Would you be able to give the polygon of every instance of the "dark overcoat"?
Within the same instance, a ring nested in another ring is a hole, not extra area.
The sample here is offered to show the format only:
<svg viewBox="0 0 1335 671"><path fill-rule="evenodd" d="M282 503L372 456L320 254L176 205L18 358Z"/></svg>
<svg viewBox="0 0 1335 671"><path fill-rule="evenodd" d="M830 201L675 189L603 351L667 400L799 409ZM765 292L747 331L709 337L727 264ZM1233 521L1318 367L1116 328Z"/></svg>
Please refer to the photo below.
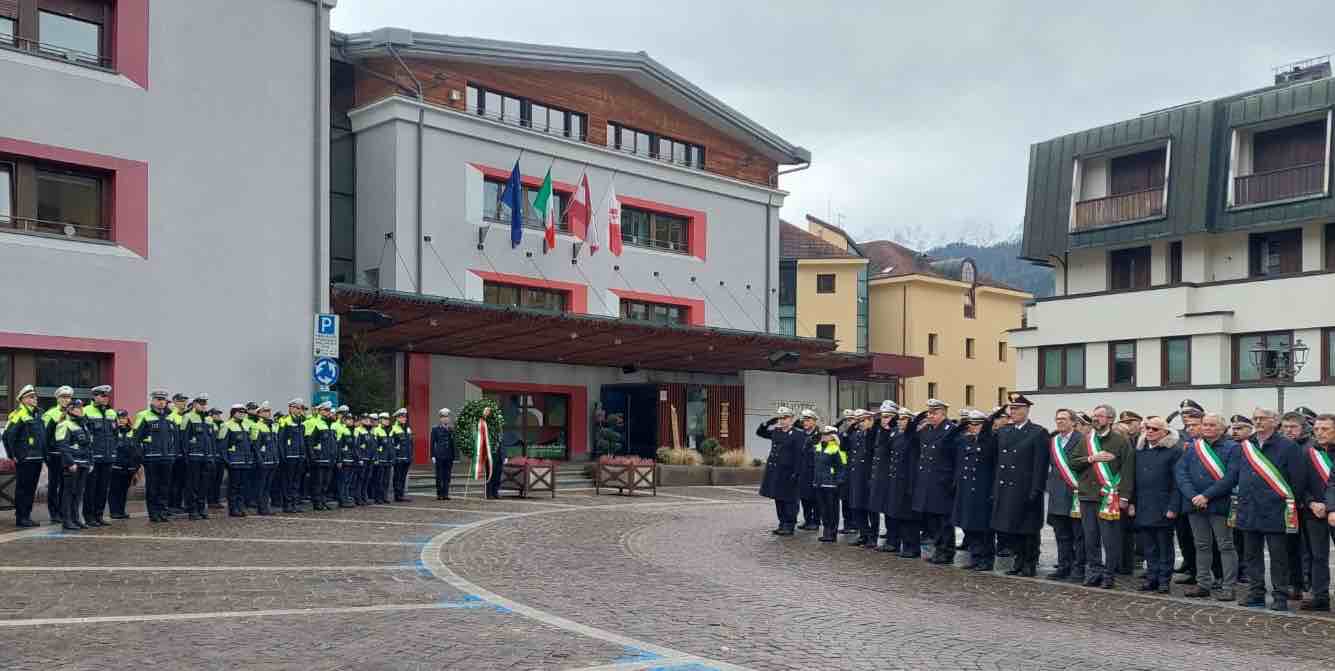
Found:
<svg viewBox="0 0 1335 671"><path fill-rule="evenodd" d="M1197 495L1204 495L1210 500L1203 512L1213 515L1227 516L1230 511L1232 494L1238 482L1242 456L1238 444L1222 437L1210 446L1224 466L1224 477L1216 481L1205 468L1197 452L1193 438L1180 438L1178 449L1183 453L1175 466L1175 479L1179 493L1180 511L1185 513L1198 512L1190 501Z"/></svg>
<svg viewBox="0 0 1335 671"><path fill-rule="evenodd" d="M890 500L891 488L891 443L898 431L897 425L893 421L890 429L881 429L878 417L877 422L865 432L864 440L868 450L872 455L871 473L868 499L865 509L874 513L883 513Z"/></svg>
<svg viewBox="0 0 1335 671"><path fill-rule="evenodd" d="M1285 533L1286 501L1264 481L1243 453L1239 456L1238 506L1236 528L1240 530L1273 534ZM1303 454L1295 443L1276 432L1260 446L1260 450L1279 471L1291 488L1301 478L1300 461Z"/></svg>
<svg viewBox="0 0 1335 671"><path fill-rule="evenodd" d="M782 501L798 501L797 463L798 457L795 449L797 444L792 438L801 431L794 430L784 430L777 426L776 419L760 424L755 435L771 440L771 448L767 460L759 493L765 497Z"/></svg>
<svg viewBox="0 0 1335 671"><path fill-rule="evenodd" d="M966 530L985 530L991 527L992 500L995 472L996 446L996 435L991 433L989 421L977 436L964 435L956 442L959 452L956 462L956 487L952 523Z"/></svg>
<svg viewBox="0 0 1335 671"><path fill-rule="evenodd" d="M1058 435L1054 434L1045 439L1045 446L1048 450L1049 456L1049 467L1046 482L1047 514L1069 517L1073 506L1073 497L1076 491L1069 487L1061 475L1058 465L1054 462L1051 454L1052 442ZM1072 444L1078 444L1085 439L1079 432L1073 431L1067 439L1060 444L1064 454L1066 447ZM1073 470L1072 475L1078 478Z"/></svg>
<svg viewBox="0 0 1335 671"><path fill-rule="evenodd" d="M956 443L962 426L948 420L935 427L928 425L917 431L917 441L919 445L918 470L914 483L913 498L913 510L926 514L947 515L952 514L955 489L955 464L959 449Z"/></svg>
<svg viewBox="0 0 1335 671"><path fill-rule="evenodd" d="M1137 446L1135 462L1135 486L1130 503L1135 507L1134 526L1139 528L1172 527L1177 523L1167 518L1167 512L1180 513L1182 506L1181 495L1176 482L1176 466L1183 454L1176 431L1171 431L1155 445L1143 444Z"/></svg>
<svg viewBox="0 0 1335 671"><path fill-rule="evenodd" d="M917 520L922 516L913 509L913 485L917 470L918 445L916 434L916 420L911 422L905 431L894 430L893 433L877 428L878 435L890 433L887 460L887 473L880 512L895 520Z"/></svg>
<svg viewBox="0 0 1335 671"><path fill-rule="evenodd" d="M1032 422L1026 422L1023 427L1007 426L997 432L997 455L992 522L992 528L999 533L1018 534L1037 534L1043 526L1044 495L1049 461L1047 447L1048 430Z"/></svg>
<svg viewBox="0 0 1335 671"><path fill-rule="evenodd" d="M846 476L849 505L852 509L862 510L867 509L870 498L870 486L875 447L868 441L868 432L857 427L846 432L843 445L848 455L848 464Z"/></svg>
<svg viewBox="0 0 1335 671"><path fill-rule="evenodd" d="M818 490L814 482L815 467L814 463L816 447L819 439L819 434L815 431L809 433L799 427L793 431L794 437L789 439L799 445L797 453L798 457L797 466L799 493L801 500L815 500L818 496Z"/></svg>

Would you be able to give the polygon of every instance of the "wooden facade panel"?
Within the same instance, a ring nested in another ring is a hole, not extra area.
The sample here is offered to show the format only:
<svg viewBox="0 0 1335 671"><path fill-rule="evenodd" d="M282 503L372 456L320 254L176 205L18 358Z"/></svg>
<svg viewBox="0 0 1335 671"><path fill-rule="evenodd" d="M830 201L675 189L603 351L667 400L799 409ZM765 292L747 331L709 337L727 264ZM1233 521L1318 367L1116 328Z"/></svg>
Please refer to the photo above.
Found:
<svg viewBox="0 0 1335 671"><path fill-rule="evenodd" d="M740 385L700 385L704 387L706 399L706 437L716 438L724 446L734 448L743 447L746 439L745 425L744 387ZM684 383L664 383L659 385L658 420L658 441L660 446L673 446L673 407L676 409L677 434L683 447L689 447L686 411L689 385Z"/></svg>

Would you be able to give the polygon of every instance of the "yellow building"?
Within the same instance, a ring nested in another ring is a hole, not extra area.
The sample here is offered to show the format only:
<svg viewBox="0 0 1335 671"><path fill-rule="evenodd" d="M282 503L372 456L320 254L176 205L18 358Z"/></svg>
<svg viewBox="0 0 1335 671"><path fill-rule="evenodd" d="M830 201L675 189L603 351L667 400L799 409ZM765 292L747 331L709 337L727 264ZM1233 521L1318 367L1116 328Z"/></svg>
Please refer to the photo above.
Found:
<svg viewBox="0 0 1335 671"><path fill-rule="evenodd" d="M935 260L891 241L854 242L841 229L813 217L806 218L811 235L827 245L852 256L862 256L867 262L867 347L870 351L921 357L924 363L924 375L900 380L899 402L920 411L928 398L942 399L956 409L972 407L987 411L1003 402L1015 381L1015 356L1007 341L1007 330L1021 326L1023 306L1033 296L979 274L972 258ZM797 304L800 321L808 323L802 301L806 294L799 294ZM798 262L799 287L804 263ZM781 300L780 317L784 314Z"/></svg>
<svg viewBox="0 0 1335 671"><path fill-rule="evenodd" d="M779 315L780 331L786 334L835 340L840 351L867 352L867 276L868 260L845 246L840 246L786 222L780 222L780 278Z"/></svg>

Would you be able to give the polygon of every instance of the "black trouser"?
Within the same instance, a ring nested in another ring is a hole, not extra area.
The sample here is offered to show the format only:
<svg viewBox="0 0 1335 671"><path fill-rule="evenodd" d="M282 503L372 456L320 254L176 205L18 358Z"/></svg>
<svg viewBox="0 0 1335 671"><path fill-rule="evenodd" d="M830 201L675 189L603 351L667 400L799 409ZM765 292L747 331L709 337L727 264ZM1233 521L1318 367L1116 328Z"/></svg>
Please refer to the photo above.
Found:
<svg viewBox="0 0 1335 671"><path fill-rule="evenodd" d="M437 495L439 497L449 497L450 481L453 465L453 460L449 460L437 459L434 464L435 480Z"/></svg>
<svg viewBox="0 0 1335 671"><path fill-rule="evenodd" d="M108 496L108 505L111 516L126 516L126 506L131 479L137 469L133 471L125 468L112 468L110 475L110 484Z"/></svg>
<svg viewBox="0 0 1335 671"><path fill-rule="evenodd" d="M1039 558L1040 546L1040 533L1024 534L1011 534L998 532L998 537L1004 540L1005 546L1013 553L1015 567L1036 566Z"/></svg>
<svg viewBox="0 0 1335 671"><path fill-rule="evenodd" d="M353 492L356 482L356 469L355 465L344 463L338 471L338 501L340 505L352 505L354 501L353 496Z"/></svg>
<svg viewBox="0 0 1335 671"><path fill-rule="evenodd" d="M63 458L58 452L53 454L48 452L46 460L48 483L47 500L49 517L53 521L59 521L62 517L62 502L63 470Z"/></svg>
<svg viewBox="0 0 1335 671"><path fill-rule="evenodd" d="M1122 529L1121 520L1106 520L1099 517L1098 512L1101 506L1100 502L1081 500L1080 504L1086 557L1087 579L1112 577L1121 562L1122 538Z"/></svg>
<svg viewBox="0 0 1335 671"><path fill-rule="evenodd" d="M1183 572L1190 576L1196 576L1196 560L1194 536L1187 513L1178 516L1175 527L1178 548L1183 558ZM1238 549L1241 556L1241 545Z"/></svg>
<svg viewBox="0 0 1335 671"><path fill-rule="evenodd" d="M147 510L151 516L167 515L168 493L171 483L173 461L154 461L144 463L145 477L145 498Z"/></svg>
<svg viewBox="0 0 1335 671"><path fill-rule="evenodd" d="M204 461L188 460L183 495L184 508L191 514L202 514L206 512L207 506L206 488L211 478L207 468L208 464Z"/></svg>
<svg viewBox="0 0 1335 671"><path fill-rule="evenodd" d="M843 525L844 530L860 530L863 526L864 519L860 510L855 510L850 503L847 492L847 485L841 485L838 489L838 504L840 508Z"/></svg>
<svg viewBox="0 0 1335 671"><path fill-rule="evenodd" d="M1287 534L1287 539L1289 559L1289 565L1292 576L1289 584L1296 598L1303 591L1307 581L1306 576L1310 575L1310 555L1305 538L1304 525L1299 524L1299 534ZM1299 511L1300 518L1303 513Z"/></svg>
<svg viewBox="0 0 1335 671"><path fill-rule="evenodd" d="M822 531L822 537L832 538L836 536L840 519L840 504L837 487L819 487L817 494L821 513Z"/></svg>
<svg viewBox="0 0 1335 671"><path fill-rule="evenodd" d="M502 479L503 460L499 459L495 459L492 464L491 471L487 484L487 496L494 498L498 498Z"/></svg>
<svg viewBox="0 0 1335 671"><path fill-rule="evenodd" d="M183 457L177 457L172 463L167 504L169 508L184 510L185 493L188 465L188 461Z"/></svg>
<svg viewBox="0 0 1335 671"><path fill-rule="evenodd" d="M304 462L300 459L284 460L280 465L280 473L279 477L282 494L281 500L285 509L293 509L300 505L302 475L304 468Z"/></svg>
<svg viewBox="0 0 1335 671"><path fill-rule="evenodd" d="M62 473L61 500L61 506L64 524L68 528L79 524L86 479L88 472L88 466L80 466L71 471L67 469Z"/></svg>
<svg viewBox="0 0 1335 671"><path fill-rule="evenodd" d="M1290 584L1289 547L1286 533L1266 533L1251 531L1244 531L1247 557L1248 587L1248 601L1264 601L1266 593L1265 570L1265 553L1268 548L1270 562L1271 594L1276 599L1288 599Z"/></svg>
<svg viewBox="0 0 1335 671"><path fill-rule="evenodd" d="M39 460L28 461L17 462L16 469L15 504L16 510L16 522L30 521L36 491L44 462Z"/></svg>
<svg viewBox="0 0 1335 671"><path fill-rule="evenodd" d="M207 500L210 505L221 504L222 498L222 488L223 480L226 470L226 463L220 460L216 460L212 462L210 472L210 480L207 487Z"/></svg>
<svg viewBox="0 0 1335 671"><path fill-rule="evenodd" d="M1122 536L1121 561L1117 569L1120 573L1128 575L1133 574L1136 560L1135 560L1137 548L1136 541L1137 535L1132 524L1132 520L1124 516L1120 522L1122 525Z"/></svg>
<svg viewBox="0 0 1335 671"><path fill-rule="evenodd" d="M1303 513L1305 535L1311 557L1311 571L1310 590L1314 602L1328 602L1330 590L1330 569L1329 565L1331 544L1335 537L1335 529L1328 525L1326 518L1318 518L1305 511Z"/></svg>
<svg viewBox="0 0 1335 671"><path fill-rule="evenodd" d="M365 486L367 495L371 501L378 503L384 503L383 494L380 490L380 484L382 480L384 464L374 463L366 465L367 479Z"/></svg>
<svg viewBox="0 0 1335 671"><path fill-rule="evenodd" d="M970 562L976 566L992 567L995 560L995 540L996 534L990 529L965 530L965 539L966 547L970 555Z"/></svg>
<svg viewBox="0 0 1335 671"><path fill-rule="evenodd" d="M790 530L796 526L798 511L798 502L795 500L788 500L774 499L779 528Z"/></svg>
<svg viewBox="0 0 1335 671"><path fill-rule="evenodd" d="M82 509L85 520L101 520L105 510L110 482L111 463L106 463L93 464L86 478Z"/></svg>
<svg viewBox="0 0 1335 671"><path fill-rule="evenodd" d="M861 515L858 519L862 522L861 527L862 533L870 543L875 544L878 539L881 527L880 522L880 514L876 512L868 510L860 510Z"/></svg>
<svg viewBox="0 0 1335 671"><path fill-rule="evenodd" d="M1056 570L1068 574L1075 572L1084 575L1085 567L1085 551L1081 519L1057 514L1047 514L1047 522L1052 528L1056 539L1057 551Z"/></svg>
<svg viewBox="0 0 1335 671"><path fill-rule="evenodd" d="M887 542L895 541L894 545L898 546L902 554L912 554L916 556L921 555L921 534L922 522L919 518L905 519L887 517L888 538Z"/></svg>
<svg viewBox="0 0 1335 671"><path fill-rule="evenodd" d="M373 469L372 465L368 463L364 463L358 466L358 481L357 485L358 491L358 499L363 503L369 503L372 499L370 492L370 482Z"/></svg>
<svg viewBox="0 0 1335 671"><path fill-rule="evenodd" d="M258 513L265 515L272 514L272 504L271 489L277 469L277 464L259 467L252 473L253 483L252 488L255 493Z"/></svg>
<svg viewBox="0 0 1335 671"><path fill-rule="evenodd" d="M246 486L250 478L250 469L229 466L227 475L228 507L229 515L236 516L244 513L244 499Z"/></svg>
<svg viewBox="0 0 1335 671"><path fill-rule="evenodd" d="M273 466L274 472L273 477L270 478L270 483L268 489L270 502L278 504L280 506L284 506L286 496L284 486L284 480L282 473L284 462L280 461Z"/></svg>
<svg viewBox="0 0 1335 671"><path fill-rule="evenodd" d="M949 515L930 513L923 513L923 524L934 546L933 556L939 558L953 559L956 547L955 528L951 523Z"/></svg>
<svg viewBox="0 0 1335 671"><path fill-rule="evenodd" d="M1137 529L1139 545L1143 549L1146 566L1145 580L1160 585L1170 585L1173 569L1174 556L1173 539L1174 528L1168 525L1160 527L1142 527Z"/></svg>
<svg viewBox="0 0 1335 671"><path fill-rule="evenodd" d="M406 480L411 464L410 462L395 462L393 475L394 479L394 495L396 500L402 499L406 498Z"/></svg>
<svg viewBox="0 0 1335 671"><path fill-rule="evenodd" d="M1245 543L1245 533L1237 529L1233 529L1234 541L1234 546L1238 556L1239 561L1238 568L1238 576L1243 578L1246 574Z"/></svg>
<svg viewBox="0 0 1335 671"><path fill-rule="evenodd" d="M819 526L821 522L821 515L818 498L804 498L800 500L801 505L803 526Z"/></svg>
<svg viewBox="0 0 1335 671"><path fill-rule="evenodd" d="M311 483L311 495L313 505L319 507L324 506L326 493L332 474L332 465L316 463L313 467Z"/></svg>

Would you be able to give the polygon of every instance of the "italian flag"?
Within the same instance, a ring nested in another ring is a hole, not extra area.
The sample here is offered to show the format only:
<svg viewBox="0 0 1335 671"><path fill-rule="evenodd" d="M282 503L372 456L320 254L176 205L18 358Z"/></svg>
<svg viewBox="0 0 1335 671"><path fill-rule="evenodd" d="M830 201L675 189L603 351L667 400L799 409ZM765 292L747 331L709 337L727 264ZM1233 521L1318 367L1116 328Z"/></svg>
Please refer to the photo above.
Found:
<svg viewBox="0 0 1335 671"><path fill-rule="evenodd" d="M550 168L549 168L534 202L534 207L544 218L544 254L556 247L556 221L559 215L559 201L553 199L553 185Z"/></svg>
<svg viewBox="0 0 1335 671"><path fill-rule="evenodd" d="M489 479L492 470L488 424L484 418L479 418L475 436L475 446L474 479Z"/></svg>

